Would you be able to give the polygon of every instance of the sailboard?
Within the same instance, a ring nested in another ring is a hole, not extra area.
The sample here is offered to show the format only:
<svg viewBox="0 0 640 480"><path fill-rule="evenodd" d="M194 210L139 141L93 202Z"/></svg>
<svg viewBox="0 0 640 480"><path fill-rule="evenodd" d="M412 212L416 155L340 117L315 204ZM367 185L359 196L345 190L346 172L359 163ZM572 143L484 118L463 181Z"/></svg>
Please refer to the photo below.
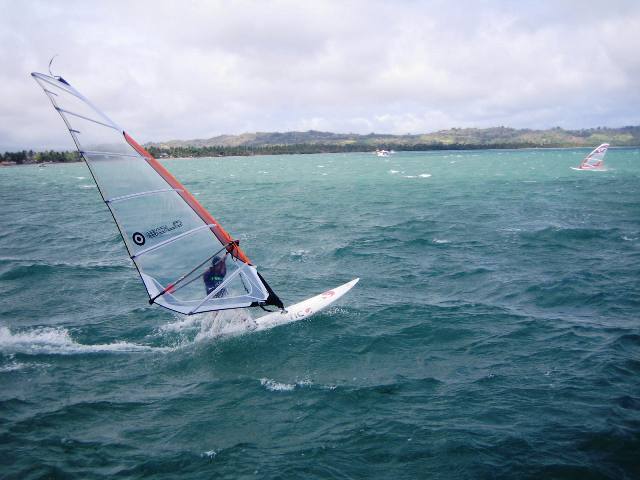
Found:
<svg viewBox="0 0 640 480"><path fill-rule="evenodd" d="M577 170L602 171L605 171L604 164L604 158L610 145L607 143L603 143L586 156L578 167L571 167L572 169Z"/></svg>
<svg viewBox="0 0 640 480"><path fill-rule="evenodd" d="M283 303L249 259L238 243L175 177L156 159L127 133L62 77L33 72L32 76L43 90L63 120L81 156L88 167L102 197L112 215L130 257L134 264L147 291L150 303L186 315L241 308L274 306L282 312L287 312Z"/></svg>
<svg viewBox="0 0 640 480"><path fill-rule="evenodd" d="M359 277L344 284L303 301L287 307L285 311L278 311L266 314L260 317L255 320L255 330L258 331L273 328L277 326L302 320L324 309L344 295L356 285L359 280Z"/></svg>

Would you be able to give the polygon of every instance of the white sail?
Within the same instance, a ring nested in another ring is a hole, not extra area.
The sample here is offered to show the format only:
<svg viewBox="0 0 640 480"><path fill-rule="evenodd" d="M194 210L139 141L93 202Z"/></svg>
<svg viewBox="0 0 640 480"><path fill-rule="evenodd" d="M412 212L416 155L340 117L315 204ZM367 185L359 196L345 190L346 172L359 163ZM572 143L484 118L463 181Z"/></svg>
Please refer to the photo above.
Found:
<svg viewBox="0 0 640 480"><path fill-rule="evenodd" d="M81 155L86 162L105 202L111 212L131 258L138 270L150 297L150 302L186 315L210 311L268 304L282 306L281 302L259 274L239 246L199 202L154 158L122 129L61 77L54 77L39 73L32 74L64 121ZM203 276L211 267L211 258L224 260L224 278L212 291L205 286Z"/></svg>
<svg viewBox="0 0 640 480"><path fill-rule="evenodd" d="M604 169L604 158L609 147L609 144L605 143L599 146L595 149L588 155L584 158L579 168L584 170L593 169Z"/></svg>

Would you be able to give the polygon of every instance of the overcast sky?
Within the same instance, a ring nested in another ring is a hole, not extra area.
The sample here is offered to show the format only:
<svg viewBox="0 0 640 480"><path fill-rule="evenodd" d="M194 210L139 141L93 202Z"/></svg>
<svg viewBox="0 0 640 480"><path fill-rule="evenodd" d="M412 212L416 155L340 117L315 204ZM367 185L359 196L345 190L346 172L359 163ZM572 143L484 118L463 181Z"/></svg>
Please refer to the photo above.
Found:
<svg viewBox="0 0 640 480"><path fill-rule="evenodd" d="M524 128L620 126L640 124L640 1L496 1L200 1L0 1L0 78L2 82L0 109L0 151L27 148L74 148L62 122L29 74L32 70L46 72L50 57L57 53L52 73L62 76L140 141L205 138L217 135L259 131L317 130L361 133L419 133L454 127L510 126Z"/></svg>

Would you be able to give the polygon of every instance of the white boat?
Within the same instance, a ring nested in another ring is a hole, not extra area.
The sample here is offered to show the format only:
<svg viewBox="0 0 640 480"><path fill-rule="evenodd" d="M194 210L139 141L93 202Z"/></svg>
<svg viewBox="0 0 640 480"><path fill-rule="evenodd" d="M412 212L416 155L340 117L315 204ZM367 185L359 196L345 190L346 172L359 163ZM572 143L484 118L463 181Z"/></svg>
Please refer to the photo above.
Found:
<svg viewBox="0 0 640 480"><path fill-rule="evenodd" d="M61 77L32 72L33 77L42 88L61 117L91 173L100 193L120 232L125 246L149 295L149 302L184 315L252 307L275 307L268 322L270 326L294 320L285 308L283 303L249 259L238 243L175 177L157 160L127 133ZM355 285L358 279L328 292L319 300L314 298L301 314L297 307L295 320L303 318L330 304Z"/></svg>
<svg viewBox="0 0 640 480"><path fill-rule="evenodd" d="M586 156L578 167L571 167L572 169L577 170L602 171L605 171L604 164L604 158L610 145L607 143L603 143Z"/></svg>
<svg viewBox="0 0 640 480"><path fill-rule="evenodd" d="M390 152L386 150L376 149L376 150L374 153L379 157L388 157L390 154Z"/></svg>

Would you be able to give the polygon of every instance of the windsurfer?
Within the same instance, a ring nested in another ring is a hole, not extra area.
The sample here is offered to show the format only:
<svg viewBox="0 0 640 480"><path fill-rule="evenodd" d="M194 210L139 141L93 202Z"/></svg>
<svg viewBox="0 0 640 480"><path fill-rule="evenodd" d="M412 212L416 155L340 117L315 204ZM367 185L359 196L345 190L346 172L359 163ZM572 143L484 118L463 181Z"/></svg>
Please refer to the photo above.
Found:
<svg viewBox="0 0 640 480"><path fill-rule="evenodd" d="M223 282L227 272L225 259L228 252L221 258L217 256L213 257L211 266L203 275L203 279L206 289L207 294L209 294L213 291ZM226 289L223 288L213 296L219 298L226 295Z"/></svg>

